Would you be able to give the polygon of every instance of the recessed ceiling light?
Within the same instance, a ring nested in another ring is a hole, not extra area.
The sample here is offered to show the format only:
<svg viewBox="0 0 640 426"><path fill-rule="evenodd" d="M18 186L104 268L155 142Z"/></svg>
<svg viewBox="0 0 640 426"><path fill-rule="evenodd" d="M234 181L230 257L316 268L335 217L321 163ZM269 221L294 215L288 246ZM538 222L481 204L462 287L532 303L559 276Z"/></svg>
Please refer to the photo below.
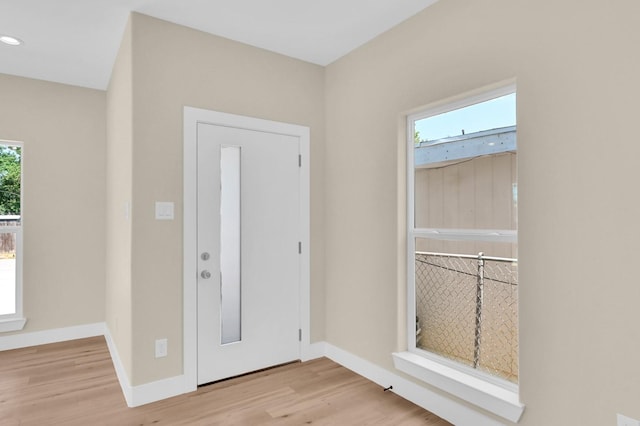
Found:
<svg viewBox="0 0 640 426"><path fill-rule="evenodd" d="M5 35L1 35L3 36L0 36L0 41L8 45L15 46L21 45L23 42L17 38Z"/></svg>

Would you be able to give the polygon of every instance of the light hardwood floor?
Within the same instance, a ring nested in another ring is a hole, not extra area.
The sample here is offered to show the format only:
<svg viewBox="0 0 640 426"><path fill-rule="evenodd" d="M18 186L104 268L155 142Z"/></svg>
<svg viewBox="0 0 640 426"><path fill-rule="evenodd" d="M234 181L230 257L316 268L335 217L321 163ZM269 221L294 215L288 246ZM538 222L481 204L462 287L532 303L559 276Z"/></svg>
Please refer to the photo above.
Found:
<svg viewBox="0 0 640 426"><path fill-rule="evenodd" d="M303 363L296 363L202 387L195 392L136 408L128 408L122 395L104 338L98 337L67 342L0 352L0 425L241 425L378 425L416 425L445 426L449 423L407 401L325 358Z"/></svg>

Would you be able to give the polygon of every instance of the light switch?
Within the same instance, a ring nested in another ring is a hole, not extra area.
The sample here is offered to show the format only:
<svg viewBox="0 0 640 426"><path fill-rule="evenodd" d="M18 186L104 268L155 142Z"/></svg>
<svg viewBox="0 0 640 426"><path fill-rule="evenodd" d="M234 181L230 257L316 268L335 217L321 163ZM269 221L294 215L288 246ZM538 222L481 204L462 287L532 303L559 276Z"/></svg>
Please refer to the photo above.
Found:
<svg viewBox="0 0 640 426"><path fill-rule="evenodd" d="M168 352L168 341L165 337L164 339L159 339L155 341L155 358L157 358L166 357Z"/></svg>
<svg viewBox="0 0 640 426"><path fill-rule="evenodd" d="M158 220L174 220L174 202L155 202L155 218Z"/></svg>

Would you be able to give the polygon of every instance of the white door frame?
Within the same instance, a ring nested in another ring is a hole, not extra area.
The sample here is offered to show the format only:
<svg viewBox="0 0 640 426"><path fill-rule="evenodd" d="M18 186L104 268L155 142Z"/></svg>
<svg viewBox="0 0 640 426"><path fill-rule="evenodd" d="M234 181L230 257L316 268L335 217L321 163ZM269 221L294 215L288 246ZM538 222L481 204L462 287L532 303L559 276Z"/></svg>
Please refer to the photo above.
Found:
<svg viewBox="0 0 640 426"><path fill-rule="evenodd" d="M183 210L183 374L185 382L185 392L197 389L197 190L197 124L204 123L274 133L298 137L300 142L301 163L300 178L300 209L302 253L300 259L300 326L302 333L300 352L302 361L312 358L310 343L310 169L309 164L310 142L310 131L309 127L189 107L184 107Z"/></svg>

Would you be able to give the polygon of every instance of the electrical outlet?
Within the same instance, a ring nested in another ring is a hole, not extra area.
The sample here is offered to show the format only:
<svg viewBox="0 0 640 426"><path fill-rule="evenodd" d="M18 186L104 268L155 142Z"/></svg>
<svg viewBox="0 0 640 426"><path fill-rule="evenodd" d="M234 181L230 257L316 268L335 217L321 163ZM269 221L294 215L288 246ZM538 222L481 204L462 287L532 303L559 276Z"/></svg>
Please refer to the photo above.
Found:
<svg viewBox="0 0 640 426"><path fill-rule="evenodd" d="M619 414L617 414L617 426L640 426L640 421L638 420L632 419L623 415Z"/></svg>
<svg viewBox="0 0 640 426"><path fill-rule="evenodd" d="M159 339L155 341L155 358L165 357L167 356L168 344L166 337L165 339Z"/></svg>

